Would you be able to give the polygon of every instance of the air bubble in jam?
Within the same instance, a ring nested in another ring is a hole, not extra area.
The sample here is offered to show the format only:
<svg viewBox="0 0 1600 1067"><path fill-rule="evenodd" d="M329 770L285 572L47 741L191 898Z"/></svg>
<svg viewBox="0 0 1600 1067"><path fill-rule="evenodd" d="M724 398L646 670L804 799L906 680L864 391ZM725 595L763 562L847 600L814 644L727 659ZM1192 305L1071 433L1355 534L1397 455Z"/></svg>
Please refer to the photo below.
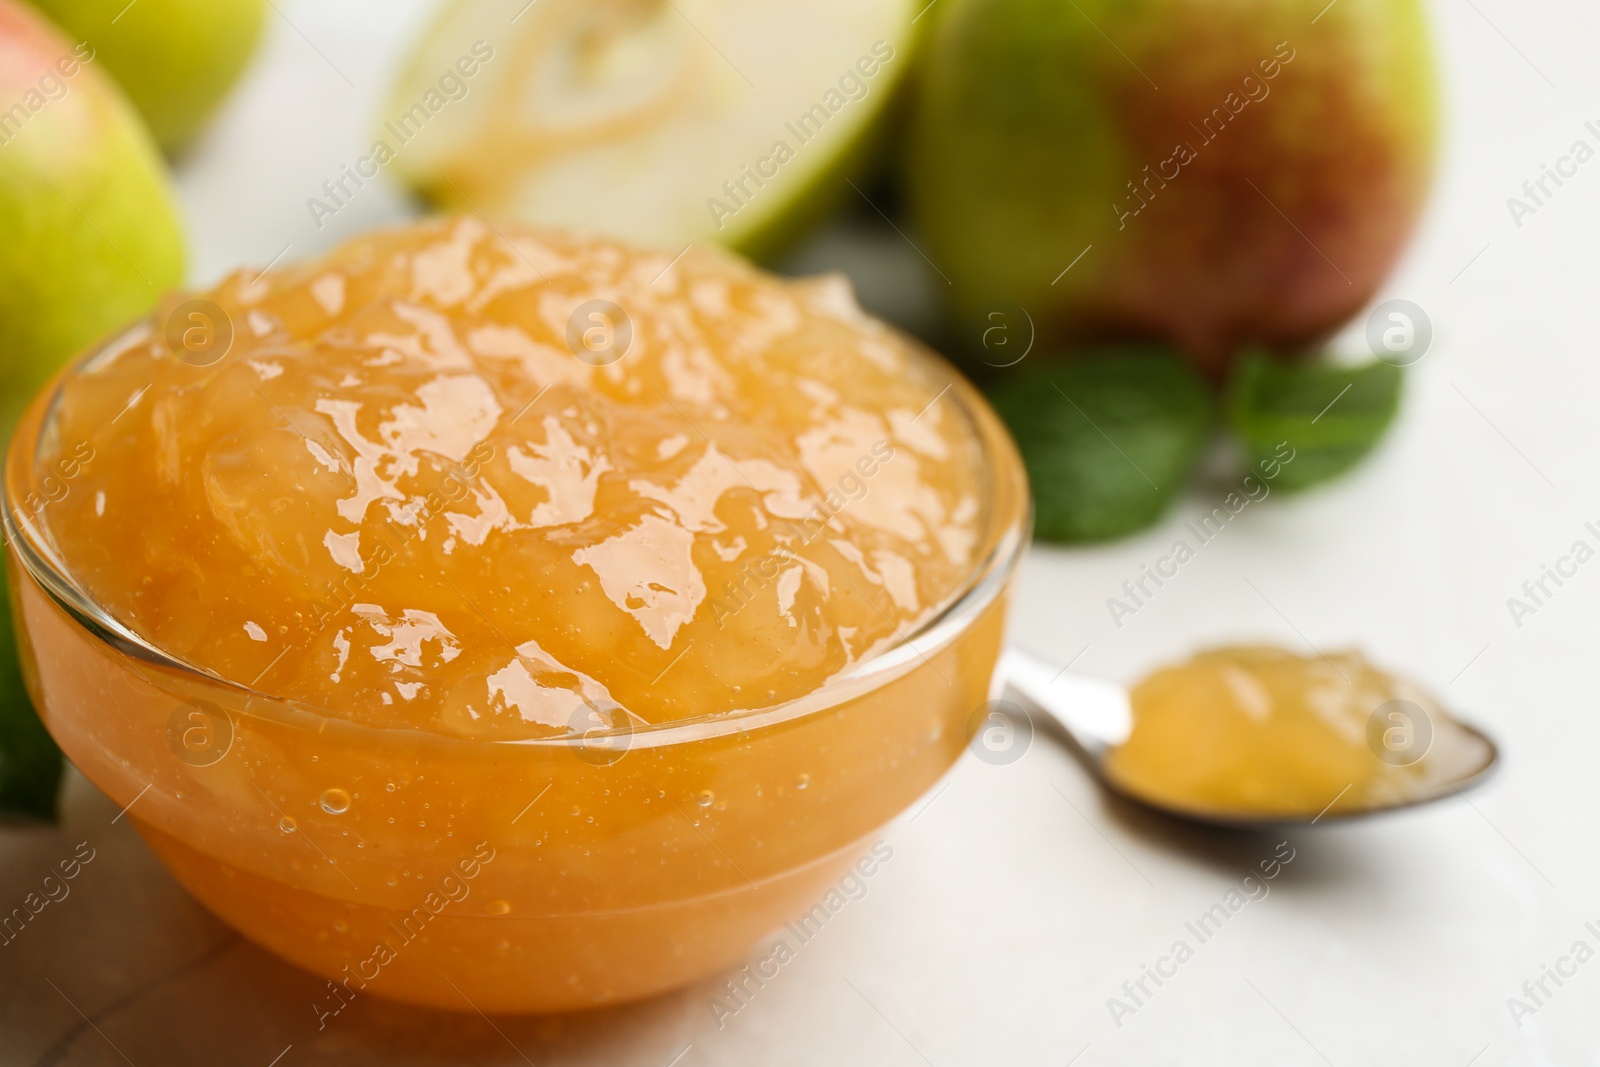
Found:
<svg viewBox="0 0 1600 1067"><path fill-rule="evenodd" d="M351 798L348 792L341 788L333 787L323 791L319 798L319 803L323 811L329 814L342 814L350 809L351 803Z"/></svg>
<svg viewBox="0 0 1600 1067"><path fill-rule="evenodd" d="M715 794L710 790L704 790L697 794L695 798L696 804L703 808L708 808L715 802Z"/></svg>
<svg viewBox="0 0 1600 1067"><path fill-rule="evenodd" d="M285 834L294 832L297 828L297 824L296 820L289 816L285 815L278 820L278 828Z"/></svg>

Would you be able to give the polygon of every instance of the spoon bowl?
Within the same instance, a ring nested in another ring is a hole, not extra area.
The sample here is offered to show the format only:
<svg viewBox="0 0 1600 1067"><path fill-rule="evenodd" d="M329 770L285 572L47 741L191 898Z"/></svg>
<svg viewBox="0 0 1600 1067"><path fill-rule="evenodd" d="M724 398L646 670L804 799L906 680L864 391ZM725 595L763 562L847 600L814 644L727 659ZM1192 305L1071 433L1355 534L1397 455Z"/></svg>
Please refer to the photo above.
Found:
<svg viewBox="0 0 1600 1067"><path fill-rule="evenodd" d="M999 667L1004 681L1004 697L1034 724L1043 726L1063 741L1078 760L1105 788L1134 803L1189 822L1230 829L1263 830L1355 820L1417 807L1458 796L1485 783L1500 765L1499 746L1486 732L1468 723L1453 719L1463 738L1429 765L1427 779L1412 793L1389 802L1353 809L1331 810L1344 795L1344 791L1330 798L1327 806L1314 816L1230 810L1200 806L1183 806L1137 792L1106 771L1107 756L1132 733L1133 716L1129 690L1116 683L1080 676L1013 646L1004 653Z"/></svg>

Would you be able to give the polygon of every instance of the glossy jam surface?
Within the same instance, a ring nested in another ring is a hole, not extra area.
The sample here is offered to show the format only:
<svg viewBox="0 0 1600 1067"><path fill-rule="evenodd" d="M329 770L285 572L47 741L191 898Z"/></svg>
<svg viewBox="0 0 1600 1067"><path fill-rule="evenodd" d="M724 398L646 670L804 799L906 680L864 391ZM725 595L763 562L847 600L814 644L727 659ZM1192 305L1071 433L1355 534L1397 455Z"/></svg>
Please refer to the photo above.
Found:
<svg viewBox="0 0 1600 1067"><path fill-rule="evenodd" d="M1122 789L1174 809L1256 816L1303 817L1387 807L1434 792L1448 781L1479 766L1488 754L1481 740L1454 721L1421 689L1376 667L1357 652L1305 656L1261 645L1208 650L1183 663L1156 671L1132 690L1133 732L1107 756L1106 772Z"/></svg>
<svg viewBox="0 0 1600 1067"><path fill-rule="evenodd" d="M157 325L133 332L65 385L38 463L53 468L87 445L95 457L44 514L65 566L100 605L152 644L214 674L360 722L502 738L562 733L582 714L652 723L772 704L807 692L892 643L947 600L969 570L985 515L979 443L959 406L938 400L951 375L857 309L843 279L784 282L722 255L691 249L681 257L463 219L430 223L353 242L317 264L233 276L206 297L234 336L226 356L185 350L184 333Z"/></svg>

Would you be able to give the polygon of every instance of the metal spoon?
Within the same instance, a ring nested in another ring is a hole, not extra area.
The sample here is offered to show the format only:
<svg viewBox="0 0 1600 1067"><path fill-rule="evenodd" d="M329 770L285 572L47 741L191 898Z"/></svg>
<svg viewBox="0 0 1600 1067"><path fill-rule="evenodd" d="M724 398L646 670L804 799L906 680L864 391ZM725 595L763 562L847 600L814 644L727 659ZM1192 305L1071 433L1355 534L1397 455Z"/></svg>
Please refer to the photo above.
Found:
<svg viewBox="0 0 1600 1067"><path fill-rule="evenodd" d="M1188 821L1235 829L1258 829L1346 820L1409 808L1460 795L1486 781L1500 761L1496 743L1486 733L1457 719L1466 739L1458 759L1452 759L1444 775L1414 795L1382 806L1322 813L1314 817L1176 807L1164 800L1135 794L1105 773L1105 760L1110 751L1128 739L1134 723L1128 689L1118 684L1069 673L1047 661L1013 646L1005 651L1000 666L1005 698L1015 704L1031 722L1051 727L1067 741L1081 763L1103 786L1131 801Z"/></svg>

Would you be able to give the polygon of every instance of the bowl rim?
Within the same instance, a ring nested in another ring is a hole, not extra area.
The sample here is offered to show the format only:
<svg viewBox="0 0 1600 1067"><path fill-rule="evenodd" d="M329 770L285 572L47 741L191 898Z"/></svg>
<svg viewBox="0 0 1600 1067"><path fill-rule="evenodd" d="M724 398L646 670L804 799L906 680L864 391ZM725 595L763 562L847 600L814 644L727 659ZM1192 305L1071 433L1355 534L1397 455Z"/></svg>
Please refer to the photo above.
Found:
<svg viewBox="0 0 1600 1067"><path fill-rule="evenodd" d="M950 644L1005 592L1031 541L1033 505L1022 460L1007 430L979 392L953 364L923 344L901 334L918 359L950 378L946 389L972 427L982 453L981 484L987 489L991 520L982 540L990 549L972 564L964 579L910 631L803 695L763 707L733 709L651 723L619 704L627 724L546 737L500 738L452 734L420 726L374 725L340 715L318 705L254 688L179 658L141 637L102 606L76 581L35 515L26 514L16 497L20 488L34 484L39 471L33 461L49 432L66 382L151 328L151 319L141 319L97 344L67 364L31 402L7 444L0 490L0 522L16 565L74 625L121 658L150 685L169 688L142 672L139 663L197 686L223 690L243 700L224 709L225 713L270 721L311 732L410 738L432 744L593 748L622 737L622 749L663 747L780 725L834 707L895 680Z"/></svg>

